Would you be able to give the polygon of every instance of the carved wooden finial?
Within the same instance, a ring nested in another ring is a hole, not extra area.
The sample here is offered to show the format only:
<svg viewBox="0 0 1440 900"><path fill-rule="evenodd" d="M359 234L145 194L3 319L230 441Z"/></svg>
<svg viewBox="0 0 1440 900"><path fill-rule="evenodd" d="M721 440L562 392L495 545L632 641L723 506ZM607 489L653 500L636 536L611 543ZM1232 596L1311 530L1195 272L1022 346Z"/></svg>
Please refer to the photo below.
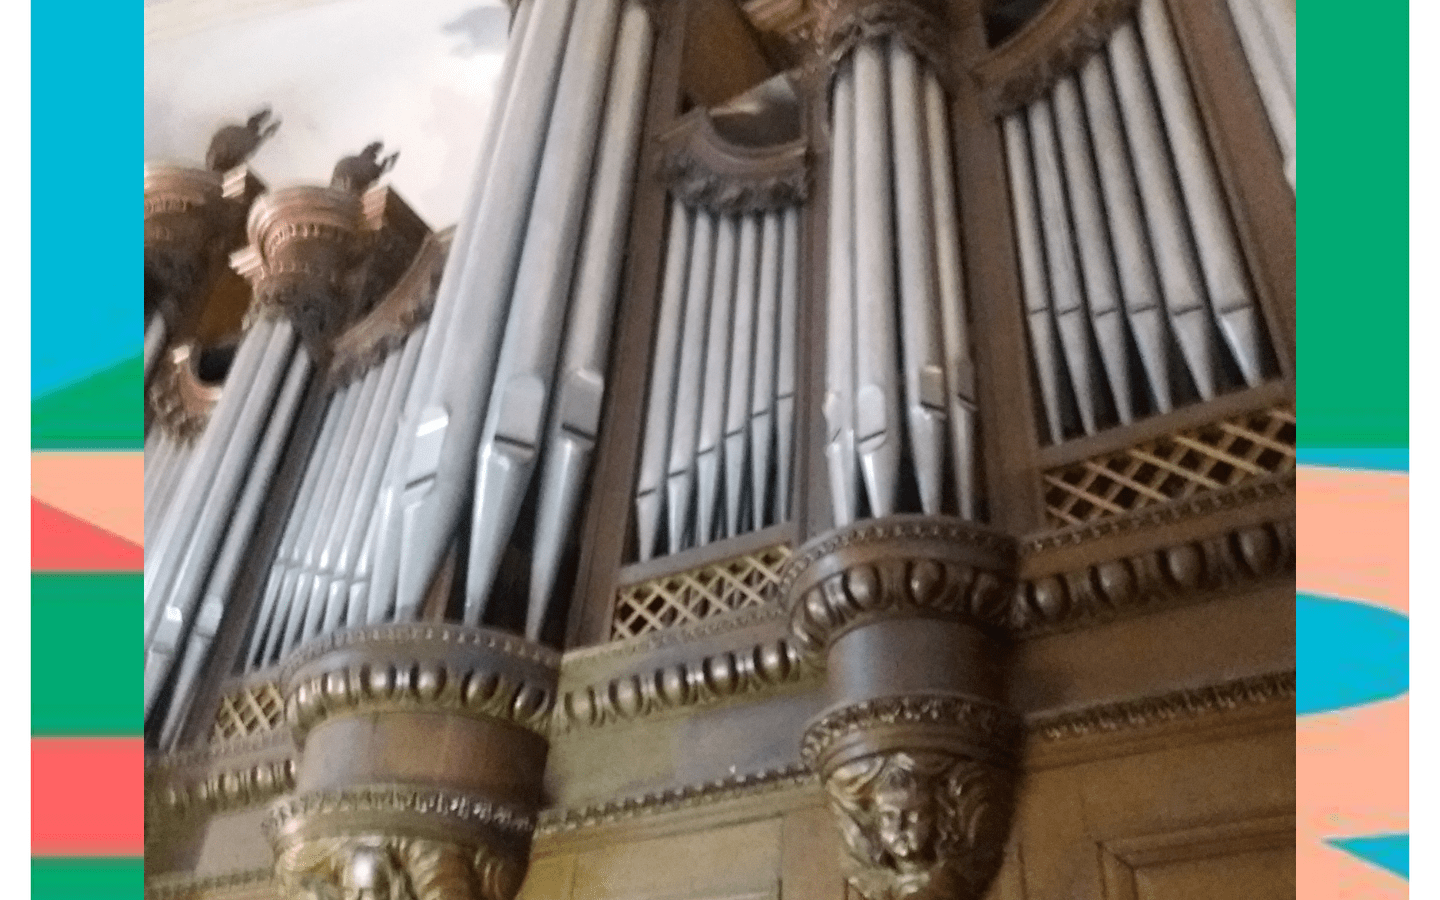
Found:
<svg viewBox="0 0 1440 900"><path fill-rule="evenodd" d="M217 172L226 172L242 164L253 155L264 142L274 135L281 123L279 119L272 120L272 111L268 106L254 113L244 125L228 124L220 128L211 139L205 158L206 169Z"/></svg>
<svg viewBox="0 0 1440 900"><path fill-rule="evenodd" d="M379 155L383 148L383 142L376 141L367 145L360 153L342 158L335 166L332 174L331 188L357 194L362 193L393 167L399 156L399 150L381 159Z"/></svg>

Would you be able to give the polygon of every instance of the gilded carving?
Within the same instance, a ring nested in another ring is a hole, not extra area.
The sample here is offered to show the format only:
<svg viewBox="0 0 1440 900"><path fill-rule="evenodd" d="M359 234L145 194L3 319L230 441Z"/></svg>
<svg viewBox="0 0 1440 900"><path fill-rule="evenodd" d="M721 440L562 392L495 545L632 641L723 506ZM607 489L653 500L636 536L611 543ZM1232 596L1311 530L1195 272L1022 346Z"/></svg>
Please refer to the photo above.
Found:
<svg viewBox="0 0 1440 900"><path fill-rule="evenodd" d="M284 793L294 787L295 765L293 758L254 762L249 765L212 772L204 777L189 781L167 778L157 773L152 784L147 784L146 805L151 808L186 813L197 811L217 811L253 805Z"/></svg>
<svg viewBox="0 0 1440 900"><path fill-rule="evenodd" d="M802 679L814 671L788 641L784 639L755 645L747 649L722 652L686 662L629 675L565 692L557 704L551 731L558 734L579 727L597 727L650 715L685 706L702 706L745 695L763 693Z"/></svg>
<svg viewBox="0 0 1440 900"><path fill-rule="evenodd" d="M211 413L221 394L220 387L202 382L195 370L192 359L197 352L193 344L186 343L171 349L159 366L149 390L150 407L154 411L156 424L173 440L182 444L190 444L202 433Z"/></svg>
<svg viewBox="0 0 1440 900"><path fill-rule="evenodd" d="M837 767L825 778L825 787L838 819L848 855L846 877L852 887L866 900L892 900L929 898L955 900L981 897L997 870L1009 828L1013 802L1013 780L1006 771L993 765L945 753L896 751L862 757Z"/></svg>
<svg viewBox="0 0 1440 900"><path fill-rule="evenodd" d="M466 846L455 842L377 834L365 834L316 839L295 844L277 857L276 872L281 895L288 900L509 900L517 893L524 873L524 863L481 846Z"/></svg>
<svg viewBox="0 0 1440 900"><path fill-rule="evenodd" d="M944 80L950 71L948 56L949 33L945 21L945 4L940 0L830 0L816 5L814 30L820 44L821 62L832 70L861 43L893 37L903 43L937 75Z"/></svg>
<svg viewBox="0 0 1440 900"><path fill-rule="evenodd" d="M1010 759L1023 734L1023 725L1014 714L1000 706L973 698L939 695L907 695L865 701L827 713L807 728L801 748L802 757L811 768L822 771L831 765L831 756L852 736L875 736L883 731L914 730L917 726L937 735L943 735L945 741L956 747L965 746L973 753L999 760Z"/></svg>
<svg viewBox="0 0 1440 900"><path fill-rule="evenodd" d="M361 663L310 673L291 687L287 700L287 718L298 735L302 734L324 718L349 712L424 707L507 721L543 735L546 731L555 694L548 683L536 683L519 674L490 666L456 666L429 660L421 662Z"/></svg>
<svg viewBox="0 0 1440 900"><path fill-rule="evenodd" d="M231 266L251 283L255 297L250 317L283 316L293 324L312 357L329 366L335 345L344 332L363 319L403 276L429 232L422 221L387 188L364 189L394 161L393 155L377 163L373 147L336 165L335 186L327 188L304 186L277 191L260 199L251 211L247 227L249 246L231 256Z"/></svg>
<svg viewBox="0 0 1440 900"><path fill-rule="evenodd" d="M383 148L383 143L377 141L367 145L360 153L342 158L335 166L332 174L331 188L355 194L361 194L393 167L399 156L398 150L381 159L379 155Z"/></svg>
<svg viewBox="0 0 1440 900"><path fill-rule="evenodd" d="M1018 586L1012 605L1011 628L1024 634L1078 626L1089 621L1106 620L1124 612L1156 604L1196 598L1209 591L1280 577L1295 570L1295 524L1293 520L1281 520L1239 528L1197 540L1095 563L1064 572L1029 579Z"/></svg>

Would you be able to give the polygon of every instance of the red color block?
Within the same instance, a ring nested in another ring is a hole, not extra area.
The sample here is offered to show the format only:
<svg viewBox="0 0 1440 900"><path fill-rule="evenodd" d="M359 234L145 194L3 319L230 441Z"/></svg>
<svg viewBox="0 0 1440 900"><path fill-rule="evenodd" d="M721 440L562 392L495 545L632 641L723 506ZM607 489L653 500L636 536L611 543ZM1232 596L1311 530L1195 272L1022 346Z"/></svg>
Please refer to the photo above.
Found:
<svg viewBox="0 0 1440 900"><path fill-rule="evenodd" d="M144 840L143 789L144 748L142 738L31 738L31 818L32 856L142 856Z"/></svg>
<svg viewBox="0 0 1440 900"><path fill-rule="evenodd" d="M143 569L143 548L112 533L32 498L32 570L70 572L105 571L139 571Z"/></svg>

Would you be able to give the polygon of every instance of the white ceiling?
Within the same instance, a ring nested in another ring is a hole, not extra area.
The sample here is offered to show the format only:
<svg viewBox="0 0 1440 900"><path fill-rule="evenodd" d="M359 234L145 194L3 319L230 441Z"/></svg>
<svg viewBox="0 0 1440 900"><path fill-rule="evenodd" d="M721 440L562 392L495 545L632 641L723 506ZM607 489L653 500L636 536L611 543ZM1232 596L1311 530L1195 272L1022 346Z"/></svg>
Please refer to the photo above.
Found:
<svg viewBox="0 0 1440 900"><path fill-rule="evenodd" d="M502 59L508 11L498 0L145 0L145 159L199 165L213 130L226 121L241 121L261 106L269 105L284 124L251 160L251 168L273 188L300 183L327 183L333 163L378 138L401 155L388 180L436 230L453 224L463 206Z"/></svg>

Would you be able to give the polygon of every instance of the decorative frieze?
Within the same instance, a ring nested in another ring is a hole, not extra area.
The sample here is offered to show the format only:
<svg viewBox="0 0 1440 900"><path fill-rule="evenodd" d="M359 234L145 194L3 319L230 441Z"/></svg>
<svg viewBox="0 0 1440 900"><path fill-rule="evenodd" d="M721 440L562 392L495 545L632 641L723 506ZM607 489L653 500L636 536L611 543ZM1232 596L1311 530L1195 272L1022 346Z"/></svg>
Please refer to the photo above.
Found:
<svg viewBox="0 0 1440 900"><path fill-rule="evenodd" d="M1029 723L1028 730L1032 738L1052 742L1159 726L1169 723L1266 704L1293 702L1296 695L1296 673L1291 671L1229 681L1220 684L1038 717Z"/></svg>
<svg viewBox="0 0 1440 900"><path fill-rule="evenodd" d="M803 679L814 672L789 640L782 639L732 651L723 651L686 662L656 668L567 691L559 699L552 722L552 733L562 734L578 727L596 727L627 721L683 707L709 705L744 696L762 695Z"/></svg>
<svg viewBox="0 0 1440 900"><path fill-rule="evenodd" d="M295 761L288 758L265 760L212 772L201 778L190 780L171 779L157 772L153 785L147 784L146 807L181 814L220 811L254 805L271 799L290 790L294 785Z"/></svg>

